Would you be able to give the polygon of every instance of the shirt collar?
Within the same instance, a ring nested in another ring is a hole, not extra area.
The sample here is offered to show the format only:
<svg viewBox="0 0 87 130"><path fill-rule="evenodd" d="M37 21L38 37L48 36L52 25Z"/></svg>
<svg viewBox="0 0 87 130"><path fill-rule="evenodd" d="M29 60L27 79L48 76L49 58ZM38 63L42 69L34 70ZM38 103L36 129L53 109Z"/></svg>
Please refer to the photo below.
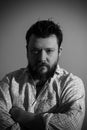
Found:
<svg viewBox="0 0 87 130"><path fill-rule="evenodd" d="M63 74L63 71L60 67L58 63L55 73L59 75L59 74Z"/></svg>

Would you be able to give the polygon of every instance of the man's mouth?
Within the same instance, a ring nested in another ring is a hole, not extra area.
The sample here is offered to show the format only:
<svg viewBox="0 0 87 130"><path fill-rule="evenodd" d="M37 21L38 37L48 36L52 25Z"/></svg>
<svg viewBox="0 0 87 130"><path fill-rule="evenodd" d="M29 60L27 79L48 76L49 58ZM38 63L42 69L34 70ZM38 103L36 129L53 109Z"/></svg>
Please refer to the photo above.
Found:
<svg viewBox="0 0 87 130"><path fill-rule="evenodd" d="M45 63L40 63L39 62L38 67L43 67L44 66L48 67L49 66Z"/></svg>
<svg viewBox="0 0 87 130"><path fill-rule="evenodd" d="M44 64L42 64L38 66L38 69L40 73L46 73L48 70L48 66Z"/></svg>
<svg viewBox="0 0 87 130"><path fill-rule="evenodd" d="M43 65L42 64L39 68L39 70L44 71L48 70L47 69L47 66Z"/></svg>

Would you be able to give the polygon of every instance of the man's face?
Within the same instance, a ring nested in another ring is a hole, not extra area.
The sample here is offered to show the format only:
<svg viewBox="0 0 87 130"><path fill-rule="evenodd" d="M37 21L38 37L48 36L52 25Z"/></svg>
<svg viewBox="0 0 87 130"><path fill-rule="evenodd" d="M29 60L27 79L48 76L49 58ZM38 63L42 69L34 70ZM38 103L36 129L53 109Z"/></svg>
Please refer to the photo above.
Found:
<svg viewBox="0 0 87 130"><path fill-rule="evenodd" d="M58 43L56 36L54 35L50 35L49 37L45 38L38 38L34 35L33 34L30 38L30 39L27 52L27 56L30 68L31 68L31 72L33 72L37 77L46 75L50 73L56 69L56 67L58 60L59 56L58 51L58 45L57 41Z"/></svg>

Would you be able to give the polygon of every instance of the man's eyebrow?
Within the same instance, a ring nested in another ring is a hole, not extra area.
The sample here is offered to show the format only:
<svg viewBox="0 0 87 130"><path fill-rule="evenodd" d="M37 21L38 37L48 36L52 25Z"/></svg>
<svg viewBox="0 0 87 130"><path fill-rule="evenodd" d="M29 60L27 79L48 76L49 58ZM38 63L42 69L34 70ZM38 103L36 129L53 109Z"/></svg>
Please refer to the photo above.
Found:
<svg viewBox="0 0 87 130"><path fill-rule="evenodd" d="M57 49L55 48L51 47L53 48L47 47L49 48L44 48L44 50L52 50L53 51ZM34 47L32 47L31 50L42 50L42 48Z"/></svg>
<svg viewBox="0 0 87 130"><path fill-rule="evenodd" d="M55 50L55 48L46 48L46 50Z"/></svg>
<svg viewBox="0 0 87 130"><path fill-rule="evenodd" d="M40 48L35 47L32 47L31 50L35 50Z"/></svg>

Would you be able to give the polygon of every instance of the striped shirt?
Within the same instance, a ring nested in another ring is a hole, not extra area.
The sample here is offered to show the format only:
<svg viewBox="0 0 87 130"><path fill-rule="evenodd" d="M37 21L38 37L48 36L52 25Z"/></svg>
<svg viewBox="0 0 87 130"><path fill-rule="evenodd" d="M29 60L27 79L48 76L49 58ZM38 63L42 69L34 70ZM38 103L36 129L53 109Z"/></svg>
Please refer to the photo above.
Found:
<svg viewBox="0 0 87 130"><path fill-rule="evenodd" d="M6 75L0 82L0 130L21 130L20 124L14 121L9 113L9 112L13 105L16 105L26 111L38 114L41 113L45 124L45 130L81 130L85 114L85 91L84 86L82 80L78 77L74 75L59 67L59 64L54 74L44 85L37 96L36 97L37 91L37 89L34 81L28 70L28 68L22 68Z"/></svg>

